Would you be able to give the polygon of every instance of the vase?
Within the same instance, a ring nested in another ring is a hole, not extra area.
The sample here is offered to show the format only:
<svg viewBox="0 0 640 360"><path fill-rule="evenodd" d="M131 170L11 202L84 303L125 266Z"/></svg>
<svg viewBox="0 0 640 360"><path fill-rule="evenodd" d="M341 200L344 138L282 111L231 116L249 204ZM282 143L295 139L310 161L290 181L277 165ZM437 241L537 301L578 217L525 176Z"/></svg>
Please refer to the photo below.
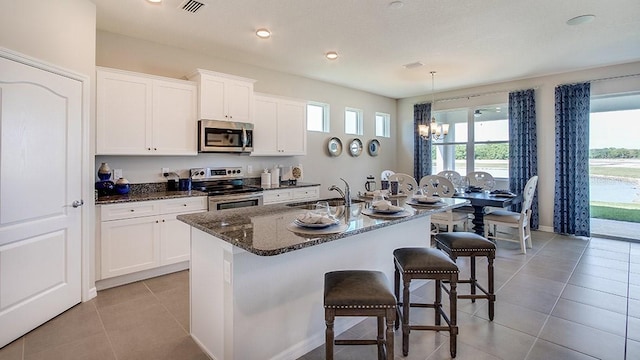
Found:
<svg viewBox="0 0 640 360"><path fill-rule="evenodd" d="M111 169L107 163L103 162L99 168L98 171L98 178L102 181L110 180L112 173Z"/></svg>
<svg viewBox="0 0 640 360"><path fill-rule="evenodd" d="M121 178L116 181L115 185L115 189L118 194L125 195L123 194L128 194L130 190L130 185L128 181L124 178Z"/></svg>

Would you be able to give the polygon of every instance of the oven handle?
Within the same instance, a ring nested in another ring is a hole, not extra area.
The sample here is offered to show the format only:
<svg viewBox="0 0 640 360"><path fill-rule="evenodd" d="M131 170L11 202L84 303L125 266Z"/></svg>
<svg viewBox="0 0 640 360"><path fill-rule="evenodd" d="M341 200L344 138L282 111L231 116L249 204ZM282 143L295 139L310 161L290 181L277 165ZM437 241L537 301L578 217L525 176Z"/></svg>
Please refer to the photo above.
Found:
<svg viewBox="0 0 640 360"><path fill-rule="evenodd" d="M208 197L209 201L212 201L216 203L240 200L259 199L263 197L263 192L258 192L260 193L255 193L240 195L232 195L214 196L210 196Z"/></svg>
<svg viewBox="0 0 640 360"><path fill-rule="evenodd" d="M244 151L248 144L248 139L246 130L245 126L242 126L242 151Z"/></svg>

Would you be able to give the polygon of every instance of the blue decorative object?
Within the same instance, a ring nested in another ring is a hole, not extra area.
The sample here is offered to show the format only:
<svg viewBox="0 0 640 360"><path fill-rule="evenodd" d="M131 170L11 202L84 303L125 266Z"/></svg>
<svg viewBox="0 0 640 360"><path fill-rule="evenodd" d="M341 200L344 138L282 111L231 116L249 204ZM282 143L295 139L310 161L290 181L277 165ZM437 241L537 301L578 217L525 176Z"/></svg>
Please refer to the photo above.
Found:
<svg viewBox="0 0 640 360"><path fill-rule="evenodd" d="M104 181L100 181L95 183L95 189L98 190L98 196L105 196L110 195L113 193L114 189L114 183L111 181L108 180Z"/></svg>
<svg viewBox="0 0 640 360"><path fill-rule="evenodd" d="M112 171L107 163L102 163L98 170L97 174L99 179L102 181L110 180L112 175Z"/></svg>
<svg viewBox="0 0 640 360"><path fill-rule="evenodd" d="M115 189L117 193L122 195L127 194L128 194L130 190L130 186L129 181L123 178L121 178L116 181L115 185Z"/></svg>

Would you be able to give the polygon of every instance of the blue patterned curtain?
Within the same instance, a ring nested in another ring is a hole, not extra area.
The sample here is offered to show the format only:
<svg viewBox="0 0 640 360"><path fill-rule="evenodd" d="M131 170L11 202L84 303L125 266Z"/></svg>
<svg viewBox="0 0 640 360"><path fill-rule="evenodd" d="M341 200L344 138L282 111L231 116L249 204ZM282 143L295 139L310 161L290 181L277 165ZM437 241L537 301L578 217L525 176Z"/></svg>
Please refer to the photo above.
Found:
<svg viewBox="0 0 640 360"><path fill-rule="evenodd" d="M418 125L423 124L428 124L431 117L431 103L414 104L414 177L418 182L424 175L431 175L432 169L432 153L431 149L432 145L432 139L430 136L428 141L419 136Z"/></svg>
<svg viewBox="0 0 640 360"><path fill-rule="evenodd" d="M522 193L527 182L532 176L537 175L537 147L535 97L533 88L509 93L509 176L510 190L515 193ZM531 228L535 229L539 228L538 200L536 191L533 200L532 207ZM521 204L512 206L514 211L521 211Z"/></svg>
<svg viewBox="0 0 640 360"><path fill-rule="evenodd" d="M584 236L590 236L589 181L589 126L590 104L590 83L581 83L580 84L560 85L555 88L555 150L556 154L555 169L554 229L556 233Z"/></svg>

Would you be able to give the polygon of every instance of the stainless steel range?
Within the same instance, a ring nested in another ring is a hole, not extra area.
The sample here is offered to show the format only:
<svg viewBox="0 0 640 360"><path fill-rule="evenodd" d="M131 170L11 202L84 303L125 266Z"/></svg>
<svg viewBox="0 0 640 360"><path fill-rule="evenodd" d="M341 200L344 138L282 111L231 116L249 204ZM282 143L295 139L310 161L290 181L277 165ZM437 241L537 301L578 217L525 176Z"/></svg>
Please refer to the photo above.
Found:
<svg viewBox="0 0 640 360"><path fill-rule="evenodd" d="M194 168L190 170L192 185L192 189L202 191L208 193L208 211L214 211L245 207L262 205L263 201L263 189L257 186L245 185L244 180L243 171L241 167L223 167L218 168Z"/></svg>

